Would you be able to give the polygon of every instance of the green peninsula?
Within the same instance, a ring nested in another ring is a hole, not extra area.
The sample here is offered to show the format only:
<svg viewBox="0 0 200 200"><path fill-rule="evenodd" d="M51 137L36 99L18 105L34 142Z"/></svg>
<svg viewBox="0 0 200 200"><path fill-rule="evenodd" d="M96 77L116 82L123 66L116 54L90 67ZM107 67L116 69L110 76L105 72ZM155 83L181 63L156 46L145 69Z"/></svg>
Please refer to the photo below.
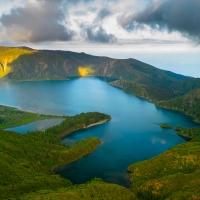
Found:
<svg viewBox="0 0 200 200"><path fill-rule="evenodd" d="M166 123L162 123L161 125L160 123L160 127L168 129L170 129L174 128Z"/></svg>
<svg viewBox="0 0 200 200"><path fill-rule="evenodd" d="M90 124L99 122L106 119L110 121L110 116L100 113L93 112L89 113L82 113L73 117L68 117L59 125L50 128L44 131L29 132L23 135L10 131L0 130L0 157L1 155L0 164L0 199L6 199L15 198L20 199L22 194L24 195L30 192L35 192L41 190L56 190L63 187L68 187L72 185L70 181L60 177L60 176L53 173L54 168L60 165L70 163L92 152L100 145L101 141L97 138L87 138L81 141L79 141L70 148L62 144L61 143L61 136L63 136L78 128L84 127Z"/></svg>

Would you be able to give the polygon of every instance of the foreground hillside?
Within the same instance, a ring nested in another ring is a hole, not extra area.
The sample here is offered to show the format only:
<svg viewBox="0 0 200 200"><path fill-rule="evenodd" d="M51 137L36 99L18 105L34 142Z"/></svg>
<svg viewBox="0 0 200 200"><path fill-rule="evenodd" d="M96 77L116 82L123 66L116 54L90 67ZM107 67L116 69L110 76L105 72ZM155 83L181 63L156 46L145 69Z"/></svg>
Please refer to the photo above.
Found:
<svg viewBox="0 0 200 200"><path fill-rule="evenodd" d="M122 200L149 200L161 199L170 200L177 200L200 199L200 128L192 128L186 129L180 128L178 134L184 137L193 139L189 142L178 145L161 154L154 158L136 163L128 167L128 172L131 174L132 188L128 189L116 184L106 183L100 179L96 178L84 184L74 185L68 180L61 177L53 173L53 169L63 164L70 163L92 152L100 145L101 141L97 138L87 138L74 144L71 148L61 144L61 137L77 129L87 127L91 124L111 119L109 115L95 112L83 113L74 117L68 117L59 125L49 128L45 132L41 131L30 132L24 135L9 131L0 130L0 199L17 199L24 200L53 199L90 200L88 199L107 200L113 199Z"/></svg>
<svg viewBox="0 0 200 200"><path fill-rule="evenodd" d="M62 164L66 164L76 160L87 154L91 153L102 142L97 138L87 138L78 142L70 148L67 147L52 141L51 142L47 142L51 136L46 135L46 143L44 140L44 136L40 137L38 133L36 137L30 137L35 134L34 132L27 135L19 135L21 134L0 130L0 152L1 156L0 163L0 199L36 199L72 199L86 199L84 200L93 199L112 199L110 198L130 200L136 199L133 193L127 189L119 185L106 183L100 180L95 180L91 182L79 185L73 185L69 180L62 178L58 175L52 173L52 169Z"/></svg>
<svg viewBox="0 0 200 200"><path fill-rule="evenodd" d="M150 199L183 200L189 200L200 199L200 134L195 136L194 139L189 142L175 146L167 151L154 158L134 164L129 166L128 170L131 176L131 180L133 183L132 190L140 200ZM191 128L190 131L194 131ZM195 133L197 130L195 128ZM200 129L198 131L200 133Z"/></svg>
<svg viewBox="0 0 200 200"><path fill-rule="evenodd" d="M76 185L69 187L61 188L57 190L42 190L35 193L30 193L25 195L21 197L21 200L42 200L46 199L51 200L65 200L63 199L72 200L110 200L114 199L119 200L137 200L138 198L128 189L118 185L104 182L100 179L95 178L95 179L91 181L84 184Z"/></svg>
<svg viewBox="0 0 200 200"><path fill-rule="evenodd" d="M1 156L0 163L0 199L9 199L13 198L20 199L61 199L65 197L69 199L91 199L96 196L98 198L110 199L111 196L120 199L120 195L124 195L123 199L135 199L135 195L127 189L118 185L105 183L99 180L77 186L72 186L71 182L58 176L52 172L54 168L62 164L70 163L95 150L101 142L98 138L87 138L81 141L77 142L74 146L70 147L65 146L60 143L60 137L67 134L76 129L85 127L92 123L98 122L104 120L109 120L110 116L103 114L94 112L92 113L83 113L74 117L68 117L61 124L48 129L44 132L40 131L30 132L24 135L22 135L9 131L0 130L0 152Z"/></svg>

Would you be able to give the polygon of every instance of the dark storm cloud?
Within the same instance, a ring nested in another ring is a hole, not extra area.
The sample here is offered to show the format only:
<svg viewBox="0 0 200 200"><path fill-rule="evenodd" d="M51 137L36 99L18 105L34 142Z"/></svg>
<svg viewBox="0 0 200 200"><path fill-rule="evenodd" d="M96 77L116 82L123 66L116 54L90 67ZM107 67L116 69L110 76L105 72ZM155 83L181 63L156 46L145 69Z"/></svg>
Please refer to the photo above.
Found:
<svg viewBox="0 0 200 200"><path fill-rule="evenodd" d="M85 28L86 36L86 40L93 42L102 43L112 43L116 41L116 37L112 34L107 34L103 28L102 27L98 27L97 31L95 28L95 27L92 26L90 27Z"/></svg>
<svg viewBox="0 0 200 200"><path fill-rule="evenodd" d="M136 13L127 17L123 16L119 17L119 22L122 26L128 30L138 28L143 28L145 24L150 26L154 29L167 29L169 32L174 31L178 31L183 34L183 35L192 39L199 42L200 40L200 0L158 0L150 3L148 5L142 12Z"/></svg>
<svg viewBox="0 0 200 200"><path fill-rule="evenodd" d="M63 0L48 0L50 1L42 0L38 0L33 3L28 3L22 8L16 8L11 10L10 14L5 14L1 16L0 21L3 26L6 27L7 33L10 38L15 41L35 42L54 41L66 41L72 38L74 33L66 28L64 25L59 23L64 20L65 16L63 11L60 6Z"/></svg>

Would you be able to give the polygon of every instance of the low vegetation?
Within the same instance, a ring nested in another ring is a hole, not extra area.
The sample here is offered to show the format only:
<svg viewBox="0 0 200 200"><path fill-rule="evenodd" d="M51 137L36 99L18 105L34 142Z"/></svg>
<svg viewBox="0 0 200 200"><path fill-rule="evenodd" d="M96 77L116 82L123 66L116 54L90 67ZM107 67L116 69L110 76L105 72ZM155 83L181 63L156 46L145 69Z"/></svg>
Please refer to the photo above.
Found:
<svg viewBox="0 0 200 200"><path fill-rule="evenodd" d="M161 123L163 124L160 124L160 127L168 129L172 129L173 127L165 123Z"/></svg>
<svg viewBox="0 0 200 200"><path fill-rule="evenodd" d="M183 112L187 115L194 117L194 118L196 122L200 122L200 88L198 88L184 95L177 98L171 100L165 101L156 102L156 104L157 106L169 109L182 111Z"/></svg>
<svg viewBox="0 0 200 200"><path fill-rule="evenodd" d="M132 190L140 200L147 199L151 200L158 199L199 199L200 197L200 138L200 129L198 128L196 129L187 129L183 130L194 138L194 139L189 142L178 145L159 155L151 159L134 164L129 166L128 170L131 176L132 186Z"/></svg>
<svg viewBox="0 0 200 200"><path fill-rule="evenodd" d="M100 121L106 118L110 118L110 116L95 112L91 113L83 113L74 117L65 118L64 122L57 126L51 127L44 132L42 131L30 132L24 135L9 131L0 130L0 157L1 155L0 164L0 199L8 199L17 197L19 200L20 196L30 192L34 192L40 190L55 190L62 187L67 187L71 185L71 182L53 173L52 170L59 165L70 163L95 150L101 142L98 138L87 138L81 141L78 141L75 145L70 148L62 144L60 138L64 130L68 133L73 129L68 130L69 126L64 128L68 121L72 123L72 126L80 128L80 122L83 124L87 124Z"/></svg>
<svg viewBox="0 0 200 200"><path fill-rule="evenodd" d="M3 129L17 126L25 124L38 120L48 119L53 118L64 118L64 116L62 116L46 115L40 114L27 112L19 110L15 108L0 105L0 129Z"/></svg>
<svg viewBox="0 0 200 200"><path fill-rule="evenodd" d="M118 185L114 184L110 184L105 182L100 179L95 178L95 179L89 182L84 184L76 185L69 187L62 188L57 190L44 190L33 193L30 193L26 195L21 198L23 200L41 200L45 199L54 200L61 200L65 199L70 200L95 200L93 199L100 200L110 200L114 199L119 200L137 200L137 199L133 193L128 189Z"/></svg>
<svg viewBox="0 0 200 200"><path fill-rule="evenodd" d="M182 137L189 139L193 139L199 136L200 136L200 128L183 128L176 133Z"/></svg>

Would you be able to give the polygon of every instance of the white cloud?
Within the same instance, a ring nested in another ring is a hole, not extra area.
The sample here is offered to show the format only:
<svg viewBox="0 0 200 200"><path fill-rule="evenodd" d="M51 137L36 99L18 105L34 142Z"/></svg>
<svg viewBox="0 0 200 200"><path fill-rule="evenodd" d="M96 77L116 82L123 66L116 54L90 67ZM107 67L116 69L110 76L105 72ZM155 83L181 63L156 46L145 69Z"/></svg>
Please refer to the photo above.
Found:
<svg viewBox="0 0 200 200"><path fill-rule="evenodd" d="M148 5L154 1L152 0L78 0L74 1L70 0L58 0L60 1L52 0L9 0L3 3L0 1L0 16L3 14L7 14L7 22L9 17L11 17L11 8L13 8L19 12L24 18L24 22L22 25L23 18L21 18L20 23L14 22L12 26L6 27L1 26L0 41L12 41L39 42L59 40L61 41L68 40L72 40L78 43L85 41L92 42L102 41L97 36L107 38L111 36L117 40L111 40L117 44L124 45L146 44L151 46L154 45L171 45L171 43L177 43L181 42L187 45L189 39L185 38L178 32L169 32L166 30L153 29L150 25L143 25L143 27L129 30L125 29L120 25L130 23L130 16L143 10ZM53 14L50 6L48 6L50 2L54 2L54 10L59 11ZM16 9L18 6L25 7L22 15L22 11ZM55 25L59 26L57 30L61 29L55 33L56 29ZM91 34L87 34L89 29L90 29ZM60 21L59 16L64 18ZM48 5L45 8L42 4ZM12 17L10 20L16 21ZM45 19L47 22L42 23ZM72 38L72 30L74 34ZM65 32L65 27L68 32ZM110 41L105 39L105 42ZM99 29L101 32L97 33Z"/></svg>

